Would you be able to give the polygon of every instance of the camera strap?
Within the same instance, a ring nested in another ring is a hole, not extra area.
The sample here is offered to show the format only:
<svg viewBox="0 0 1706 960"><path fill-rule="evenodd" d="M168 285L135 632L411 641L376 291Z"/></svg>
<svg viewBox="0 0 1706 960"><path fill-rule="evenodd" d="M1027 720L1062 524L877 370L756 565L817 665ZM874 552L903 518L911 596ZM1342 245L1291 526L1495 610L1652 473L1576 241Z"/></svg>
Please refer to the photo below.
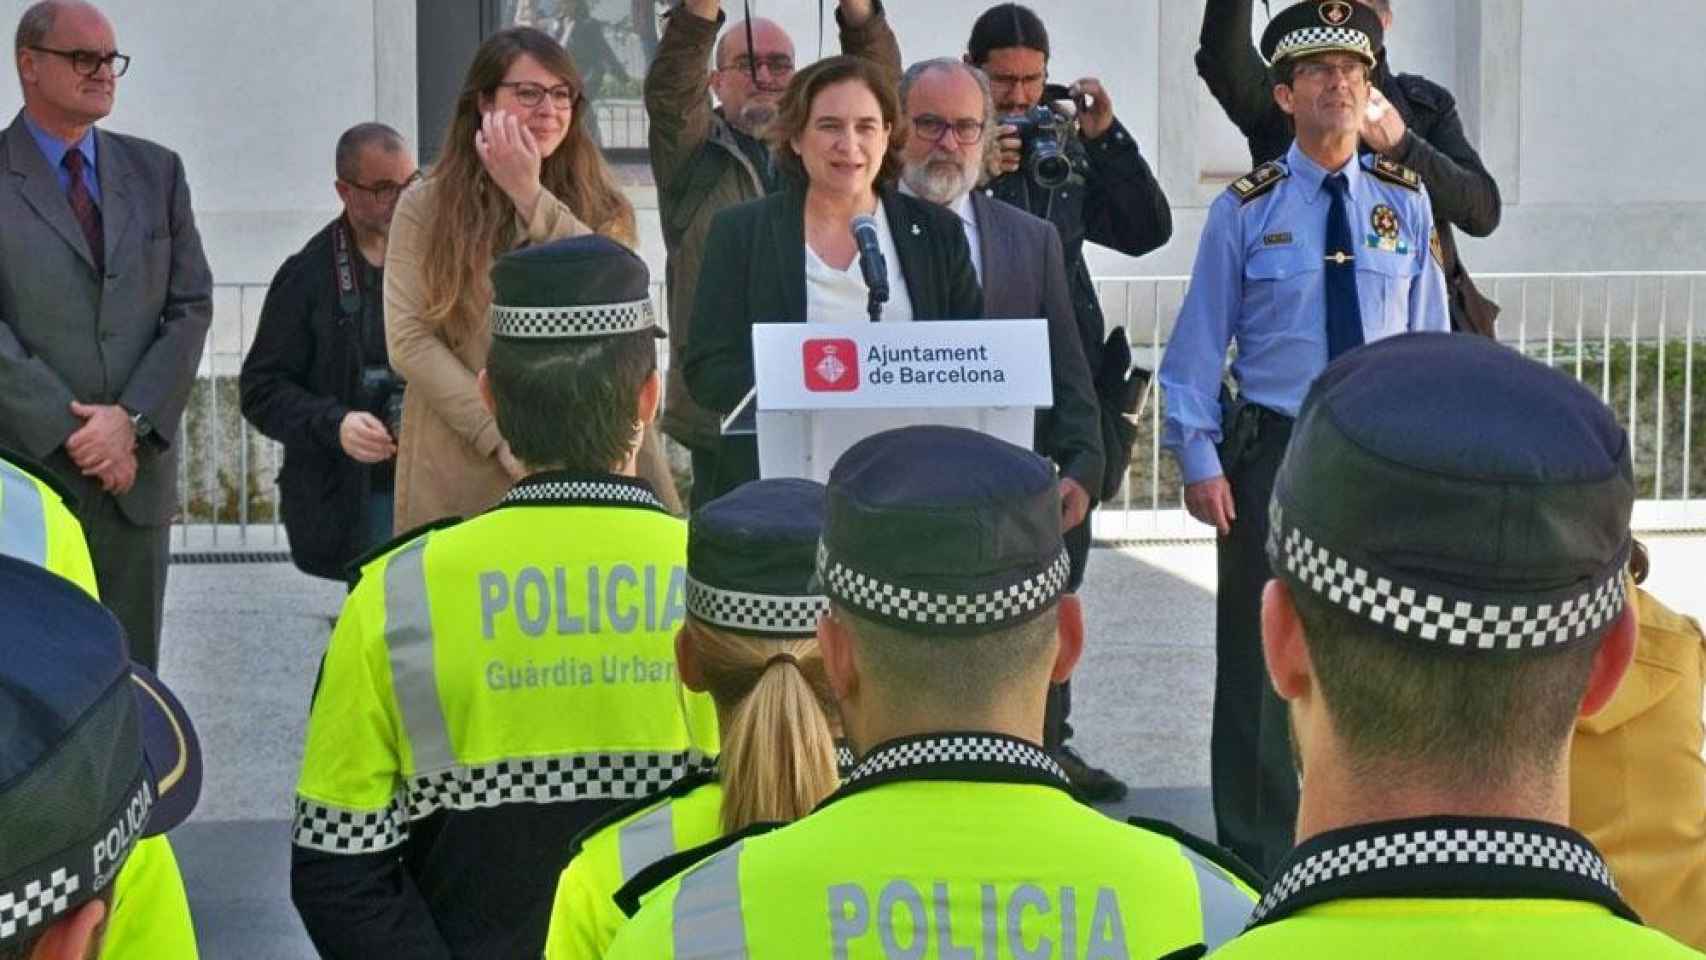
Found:
<svg viewBox="0 0 1706 960"><path fill-rule="evenodd" d="M350 229L346 220L340 217L333 230L334 280L338 293L339 307L344 316L352 318L359 315L362 304L362 293L356 276L351 249Z"/></svg>

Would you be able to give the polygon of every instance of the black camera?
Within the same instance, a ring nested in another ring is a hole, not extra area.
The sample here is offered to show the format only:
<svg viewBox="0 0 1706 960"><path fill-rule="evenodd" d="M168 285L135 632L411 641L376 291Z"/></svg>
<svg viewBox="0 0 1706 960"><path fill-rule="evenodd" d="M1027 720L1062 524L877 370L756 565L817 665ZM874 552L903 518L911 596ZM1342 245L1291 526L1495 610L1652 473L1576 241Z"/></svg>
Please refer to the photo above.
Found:
<svg viewBox="0 0 1706 960"><path fill-rule="evenodd" d="M400 437L403 409L403 399L406 382L387 365L369 365L362 368L360 387L360 407L383 421L394 442Z"/></svg>
<svg viewBox="0 0 1706 960"><path fill-rule="evenodd" d="M1068 97L1065 87L1051 85L1045 89L1045 104L1034 107L1023 113L999 118L998 124L1014 127L1021 142L1022 168L1030 179L1043 188L1052 189L1065 185L1072 174L1072 165L1063 148L1064 142L1074 135L1073 120L1046 106L1046 101Z"/></svg>

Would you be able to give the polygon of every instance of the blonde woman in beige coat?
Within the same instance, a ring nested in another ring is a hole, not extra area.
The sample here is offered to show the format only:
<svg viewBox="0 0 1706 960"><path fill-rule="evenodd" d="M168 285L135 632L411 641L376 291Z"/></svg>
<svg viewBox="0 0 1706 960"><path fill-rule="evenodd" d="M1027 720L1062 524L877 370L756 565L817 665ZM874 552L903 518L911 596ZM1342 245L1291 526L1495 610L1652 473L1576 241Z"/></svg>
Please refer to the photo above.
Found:
<svg viewBox="0 0 1706 960"><path fill-rule="evenodd" d="M431 173L399 200L390 236L385 273L386 334L391 364L407 383L396 473L396 529L401 532L444 517L473 515L493 505L520 476L521 467L499 435L494 418L481 403L475 384L489 349L490 266L497 255L514 248L597 231L633 248L637 242L634 213L584 126L580 75L566 51L543 31L520 27L500 31L480 46L469 69L445 143ZM675 513L681 506L655 434L648 430L640 455L640 474Z"/></svg>

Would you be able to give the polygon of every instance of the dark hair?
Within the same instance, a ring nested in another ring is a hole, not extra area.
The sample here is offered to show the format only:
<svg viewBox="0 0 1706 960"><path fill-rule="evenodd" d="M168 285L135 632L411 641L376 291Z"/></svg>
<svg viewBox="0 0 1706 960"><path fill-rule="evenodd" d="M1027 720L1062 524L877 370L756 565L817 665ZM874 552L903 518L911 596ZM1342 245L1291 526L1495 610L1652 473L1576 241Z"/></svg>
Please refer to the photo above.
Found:
<svg viewBox="0 0 1706 960"><path fill-rule="evenodd" d="M1394 637L1381 628L1321 598L1306 587L1291 583L1290 594L1303 625L1306 645L1334 729L1350 753L1352 767L1365 782L1403 770L1420 770L1436 786L1455 791L1499 789L1525 782L1527 775L1553 776L1560 749L1573 728L1603 635L1546 652L1487 653L1437 649L1411 639Z"/></svg>
<svg viewBox="0 0 1706 960"><path fill-rule="evenodd" d="M531 467L556 467L583 472L605 472L628 456L638 440L638 396L645 379L657 368L656 339L650 330L595 339L530 341L494 337L485 367L496 404L495 417L500 433L516 457Z"/></svg>
<svg viewBox="0 0 1706 960"><path fill-rule="evenodd" d="M1059 627L1058 603L1017 625L995 625L974 636L948 636L925 628L907 629L876 621L832 600L832 615L856 637L862 660L870 669L870 683L879 684L900 702L936 705L959 712L990 710L1020 691L1020 685L1035 680L1039 692L1043 684L1037 673L1046 661Z"/></svg>
<svg viewBox="0 0 1706 960"><path fill-rule="evenodd" d="M1632 540L1632 547L1629 566L1631 579L1638 585L1643 584L1649 576L1651 563L1648 549L1640 540Z"/></svg>
<svg viewBox="0 0 1706 960"><path fill-rule="evenodd" d="M1015 3L1002 3L988 9L975 22L966 47L971 64L981 67L986 63L992 50L1022 46L1043 53L1046 62L1051 53L1047 31L1040 17L1028 7Z"/></svg>
<svg viewBox="0 0 1706 960"><path fill-rule="evenodd" d="M391 155L406 148L403 136L390 126L375 122L364 122L351 127L340 136L335 147L335 167L338 178L348 183L355 183L357 162L362 150L370 146L378 146Z"/></svg>
<svg viewBox="0 0 1706 960"><path fill-rule="evenodd" d="M790 141L806 131L815 99L826 88L847 81L859 81L874 95L885 123L889 126L889 147L876 178L876 184L890 184L898 177L902 164L900 150L905 141L905 120L901 110L897 93L889 77L881 68L862 58L843 55L821 60L795 74L781 96L776 117L769 129L768 137L778 168L803 183L808 179L801 160Z"/></svg>

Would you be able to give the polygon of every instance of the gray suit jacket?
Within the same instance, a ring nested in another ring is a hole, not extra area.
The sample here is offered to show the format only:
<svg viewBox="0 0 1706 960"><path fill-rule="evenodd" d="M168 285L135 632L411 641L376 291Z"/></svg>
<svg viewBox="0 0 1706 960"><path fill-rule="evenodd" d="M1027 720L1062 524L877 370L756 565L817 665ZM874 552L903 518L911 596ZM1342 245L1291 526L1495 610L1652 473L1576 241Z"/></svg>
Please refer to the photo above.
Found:
<svg viewBox="0 0 1706 960"><path fill-rule="evenodd" d="M1102 487L1104 458L1099 405L1077 328L1059 233L1051 223L977 190L970 195L978 225L985 316L991 319L1048 319L1054 407L1039 414L1036 437L1037 450L1055 461L1063 474L1075 479L1095 498Z"/></svg>
<svg viewBox="0 0 1706 960"><path fill-rule="evenodd" d="M183 165L176 154L149 141L96 129L96 163L102 197L106 274L100 274L57 179L20 115L0 137L0 442L43 461L87 498L100 488L79 473L62 446L82 421L70 412L70 402L120 404L149 418L166 448L138 447L139 468L135 485L117 500L125 516L141 526L169 523L175 508L176 436L211 319L211 276L194 222Z"/></svg>

